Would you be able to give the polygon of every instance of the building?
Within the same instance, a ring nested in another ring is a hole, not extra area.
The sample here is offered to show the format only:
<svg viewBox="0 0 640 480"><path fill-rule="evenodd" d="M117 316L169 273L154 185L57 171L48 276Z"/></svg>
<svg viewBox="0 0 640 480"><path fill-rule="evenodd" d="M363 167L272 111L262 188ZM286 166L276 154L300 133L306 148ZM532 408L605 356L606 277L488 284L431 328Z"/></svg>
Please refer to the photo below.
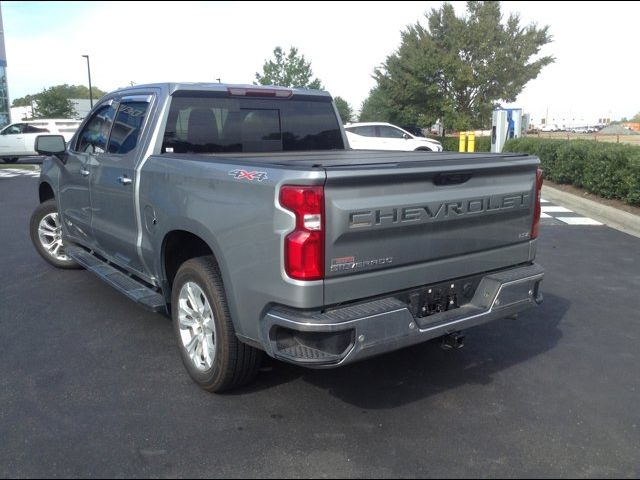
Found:
<svg viewBox="0 0 640 480"><path fill-rule="evenodd" d="M1 9L0 5L0 129L10 123L10 118L9 99L6 66L7 68L6 53L4 39L4 32Z"/></svg>

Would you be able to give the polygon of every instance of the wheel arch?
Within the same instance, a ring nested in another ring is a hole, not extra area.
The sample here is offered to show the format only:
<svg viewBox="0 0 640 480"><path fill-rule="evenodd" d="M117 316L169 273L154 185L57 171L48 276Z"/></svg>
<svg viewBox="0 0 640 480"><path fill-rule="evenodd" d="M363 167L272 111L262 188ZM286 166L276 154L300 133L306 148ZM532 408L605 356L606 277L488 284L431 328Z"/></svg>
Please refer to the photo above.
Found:
<svg viewBox="0 0 640 480"><path fill-rule="evenodd" d="M54 191L52 187L46 180L40 183L38 190L39 194L39 200L41 204L47 201L55 198Z"/></svg>

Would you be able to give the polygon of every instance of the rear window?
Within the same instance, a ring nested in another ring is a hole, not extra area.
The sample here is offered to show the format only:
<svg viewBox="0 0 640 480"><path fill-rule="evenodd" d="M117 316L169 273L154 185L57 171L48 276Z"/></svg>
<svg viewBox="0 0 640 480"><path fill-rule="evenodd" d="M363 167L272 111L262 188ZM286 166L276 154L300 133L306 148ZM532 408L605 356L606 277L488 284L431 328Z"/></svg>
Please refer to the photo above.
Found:
<svg viewBox="0 0 640 480"><path fill-rule="evenodd" d="M296 151L344 149L340 127L331 102L297 99L275 100L271 99L207 97L196 96L178 96L173 98L164 135L163 152L172 153L218 153Z"/></svg>

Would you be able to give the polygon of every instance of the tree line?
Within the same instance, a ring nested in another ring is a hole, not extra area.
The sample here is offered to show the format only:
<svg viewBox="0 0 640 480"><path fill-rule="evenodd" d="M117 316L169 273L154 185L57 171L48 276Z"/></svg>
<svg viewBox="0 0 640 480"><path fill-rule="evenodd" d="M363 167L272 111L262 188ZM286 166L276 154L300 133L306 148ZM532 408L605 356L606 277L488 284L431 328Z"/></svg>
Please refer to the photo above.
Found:
<svg viewBox="0 0 640 480"><path fill-rule="evenodd" d="M499 1L467 1L464 15L456 15L453 5L447 2L425 13L425 23L416 22L401 32L401 43L398 49L372 71L376 84L362 104L359 116L359 121L383 121L404 125L430 126L439 119L448 130L459 130L488 127L491 123L491 112L502 104L514 102L527 83L538 76L542 69L554 61L553 56L539 56L541 48L552 41L548 26L540 27L534 24L523 26L517 13L504 19ZM284 62L282 50L279 46L273 53L277 60L265 62L262 75L255 74L259 83L304 88L314 88L311 83L303 81L311 78L310 64L292 48ZM336 96L336 102L344 123L353 120L353 110L346 101ZM316 78L313 85L322 85Z"/></svg>
<svg viewBox="0 0 640 480"><path fill-rule="evenodd" d="M88 87L81 85L73 85L63 84L44 89L39 93L18 98L13 100L12 107L32 107L32 119L43 118L73 118L77 116L72 99L89 99L89 91ZM95 100L99 99L107 93L96 87L92 87L92 95Z"/></svg>

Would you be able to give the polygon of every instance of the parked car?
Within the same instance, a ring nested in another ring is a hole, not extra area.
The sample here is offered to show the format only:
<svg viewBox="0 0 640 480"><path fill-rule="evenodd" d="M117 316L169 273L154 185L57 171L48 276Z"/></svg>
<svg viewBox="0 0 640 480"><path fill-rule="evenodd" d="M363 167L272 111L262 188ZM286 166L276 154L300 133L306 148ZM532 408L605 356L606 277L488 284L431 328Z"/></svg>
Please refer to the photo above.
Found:
<svg viewBox="0 0 640 480"><path fill-rule="evenodd" d="M534 263L540 215L541 172L538 158L525 154L479 154L361 151L349 150L331 95L321 91L198 83L141 85L112 92L99 101L67 147L62 136L38 136L37 151L50 156L43 161L38 191L40 203L31 217L30 232L35 249L47 262L62 269L83 266L138 304L172 316L175 337L185 368L195 382L208 391L221 391L247 383L257 374L263 352L279 360L311 368L333 368L435 338L442 338L443 347L461 347L463 329L514 315L541 302L542 267ZM67 301L84 302L86 298L61 294ZM65 321L50 311L47 322ZM57 291L74 289L60 280Z"/></svg>
<svg viewBox="0 0 640 480"><path fill-rule="evenodd" d="M418 137L397 126L387 123L368 122L366 123L354 123L345 125L345 129L350 147L356 150L385 150L408 151L428 151L441 152L443 149L441 143L435 140L424 137Z"/></svg>
<svg viewBox="0 0 640 480"><path fill-rule="evenodd" d="M0 131L0 157L7 163L16 163L20 157L37 155L35 148L35 140L38 135L47 134L58 134L63 136L67 142L71 139L73 135L81 123L81 120L67 119L41 119L37 120L19 122L10 124Z"/></svg>

